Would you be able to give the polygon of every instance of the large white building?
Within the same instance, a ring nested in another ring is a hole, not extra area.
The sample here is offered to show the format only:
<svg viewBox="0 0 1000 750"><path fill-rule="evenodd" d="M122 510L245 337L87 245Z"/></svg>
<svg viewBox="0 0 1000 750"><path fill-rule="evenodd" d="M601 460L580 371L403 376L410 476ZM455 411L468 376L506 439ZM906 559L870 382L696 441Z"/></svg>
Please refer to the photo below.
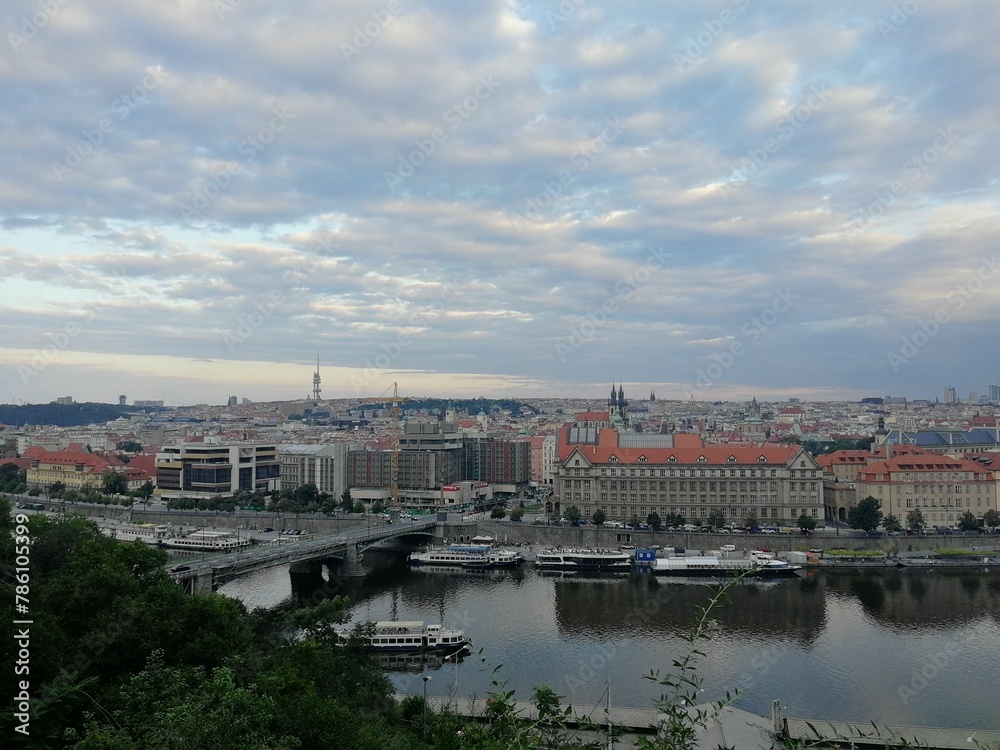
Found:
<svg viewBox="0 0 1000 750"><path fill-rule="evenodd" d="M238 490L260 491L266 493L279 489L280 467L276 445L238 444L212 444L200 442L193 442L163 446L156 456L156 495L162 498L217 498L231 496Z"/></svg>

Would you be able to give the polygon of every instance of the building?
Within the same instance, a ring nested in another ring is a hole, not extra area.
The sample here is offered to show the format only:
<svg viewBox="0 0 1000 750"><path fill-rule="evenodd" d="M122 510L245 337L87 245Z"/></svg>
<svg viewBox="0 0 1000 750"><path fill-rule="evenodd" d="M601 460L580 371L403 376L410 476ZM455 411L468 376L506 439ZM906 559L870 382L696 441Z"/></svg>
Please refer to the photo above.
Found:
<svg viewBox="0 0 1000 750"><path fill-rule="evenodd" d="M981 519L987 510L997 509L997 489L993 474L982 465L972 460L927 454L912 456L900 456L870 464L857 476L856 489L858 498L873 497L879 501L884 515L894 515L905 525L907 513L919 508L928 526L950 527L956 525L960 517L968 510Z"/></svg>
<svg viewBox="0 0 1000 750"><path fill-rule="evenodd" d="M989 384L989 393L988 402L995 404L1000 403L1000 387L996 384Z"/></svg>
<svg viewBox="0 0 1000 750"><path fill-rule="evenodd" d="M185 497L194 498L217 498L231 496L240 489L268 493L278 490L280 482L280 464L277 447L273 445L239 444L213 444L193 442L164 446L156 453L156 495L165 499Z"/></svg>
<svg viewBox="0 0 1000 750"><path fill-rule="evenodd" d="M542 484L547 485L551 487L554 483L555 470L557 457L558 439L555 435L545 436L542 448Z"/></svg>
<svg viewBox="0 0 1000 750"><path fill-rule="evenodd" d="M278 456L281 466L280 472L281 490L291 490L303 485L313 483L319 491L328 493L339 499L348 487L348 453L361 449L362 445L353 441L327 444L296 444L279 446Z"/></svg>
<svg viewBox="0 0 1000 750"><path fill-rule="evenodd" d="M652 511L663 517L674 512L693 522L705 520L712 510L722 510L728 520L737 524L752 514L763 524L794 525L802 513L823 522L822 470L801 446L776 444L704 444L700 436L690 434L620 433L614 430L586 428L570 425L560 430L552 512L564 512L567 507L576 506L586 518L599 509L611 520L645 519Z"/></svg>
<svg viewBox="0 0 1000 750"><path fill-rule="evenodd" d="M435 507L440 504L441 490L444 486L457 483L461 479L459 453L454 451L406 451L399 454L397 471L400 505L408 507ZM391 483L391 451L371 451L361 450L348 452L347 479L352 495L363 500L388 499L388 489Z"/></svg>
<svg viewBox="0 0 1000 750"><path fill-rule="evenodd" d="M954 387L946 387L944 390L944 404L954 404L958 402L956 388Z"/></svg>
<svg viewBox="0 0 1000 750"><path fill-rule="evenodd" d="M1000 450L1000 428L995 427L982 427L971 430L890 430L883 438L879 445L915 446L927 452L960 456L965 453L990 452Z"/></svg>
<svg viewBox="0 0 1000 750"><path fill-rule="evenodd" d="M103 472L110 470L121 471L127 466L116 461L111 462L96 454L84 451L49 451L37 446L28 449L23 455L32 461L26 471L26 482L29 487L46 490L57 482L61 482L68 489L82 490L88 488L100 490L103 484Z"/></svg>
<svg viewBox="0 0 1000 750"><path fill-rule="evenodd" d="M160 408L164 406L164 400L135 400L133 403L134 407L141 408Z"/></svg>

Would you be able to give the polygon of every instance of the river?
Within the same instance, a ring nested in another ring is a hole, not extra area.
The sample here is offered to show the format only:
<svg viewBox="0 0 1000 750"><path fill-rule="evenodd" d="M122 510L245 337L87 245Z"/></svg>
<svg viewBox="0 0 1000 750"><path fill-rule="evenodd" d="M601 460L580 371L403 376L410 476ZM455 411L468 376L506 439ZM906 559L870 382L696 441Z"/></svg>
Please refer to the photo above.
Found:
<svg viewBox="0 0 1000 750"><path fill-rule="evenodd" d="M698 643L697 675L702 681L698 702L722 698L729 689L740 688L739 708L768 716L772 699L780 699L787 715L814 719L993 729L1000 725L1000 569L936 571L889 570L812 572L808 577L769 583L747 582L731 586L727 602L713 609L711 638ZM608 688L614 705L648 707L663 689L642 676L655 669L664 670L686 653L697 610L708 602L714 589L703 582L670 582L665 578L551 576L528 566L516 572L441 572L395 567L348 588L353 620L420 620L463 629L475 644L474 652L459 663L412 665L390 675L399 691L483 697L490 689L491 669L525 700L535 685L548 685L572 704L587 708L605 702ZM252 607L292 606L331 589L320 581L298 581L294 590L287 568L274 568L229 583L220 590Z"/></svg>

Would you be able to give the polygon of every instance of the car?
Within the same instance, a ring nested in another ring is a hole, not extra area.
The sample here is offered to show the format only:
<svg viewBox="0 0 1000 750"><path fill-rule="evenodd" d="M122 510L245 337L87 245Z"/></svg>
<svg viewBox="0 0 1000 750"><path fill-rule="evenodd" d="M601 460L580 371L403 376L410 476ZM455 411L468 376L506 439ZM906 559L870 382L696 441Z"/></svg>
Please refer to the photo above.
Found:
<svg viewBox="0 0 1000 750"><path fill-rule="evenodd" d="M270 527L265 527L267 528L262 529L262 533L267 533L272 532L275 530L274 529Z"/></svg>
<svg viewBox="0 0 1000 750"><path fill-rule="evenodd" d="M178 565L170 568L170 572L176 573L190 570L190 566L184 565Z"/></svg>

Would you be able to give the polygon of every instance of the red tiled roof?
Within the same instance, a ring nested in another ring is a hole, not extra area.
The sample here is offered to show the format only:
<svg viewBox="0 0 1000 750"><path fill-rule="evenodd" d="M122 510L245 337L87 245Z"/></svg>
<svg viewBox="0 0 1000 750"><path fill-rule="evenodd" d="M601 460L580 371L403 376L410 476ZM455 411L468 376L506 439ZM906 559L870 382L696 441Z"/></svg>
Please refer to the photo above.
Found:
<svg viewBox="0 0 1000 750"><path fill-rule="evenodd" d="M971 472L978 475L983 475L990 480L989 471L980 464L966 459L954 459L946 456L934 454L923 455L898 456L889 460L877 461L871 464L865 469L859 472L859 480L871 482L876 481L874 477L878 474L884 475L897 472L950 471L958 471Z"/></svg>
<svg viewBox="0 0 1000 750"><path fill-rule="evenodd" d="M708 464L727 464L730 457L735 457L737 464L757 464L759 457L764 456L770 464L785 464L802 449L798 446L762 444L704 444L699 435L687 433L674 434L675 447L669 448L622 448L618 446L618 431L606 428L599 431L599 443L595 445L576 445L567 443L568 432L564 429L560 431L558 458L563 461L579 449L589 462L604 464L613 456L622 464L635 464L641 456L650 464L667 464L672 456L678 464L697 464L700 457L704 456Z"/></svg>
<svg viewBox="0 0 1000 750"><path fill-rule="evenodd" d="M606 411L598 411L594 412L585 412L577 414L574 420L578 422L585 421L602 421L606 422L610 421L610 414Z"/></svg>
<svg viewBox="0 0 1000 750"><path fill-rule="evenodd" d="M45 464L72 465L82 464L90 468L87 473L100 473L110 468L109 462L94 453L62 451L48 451L41 455L36 454L29 457L34 461L38 461ZM28 450L24 453L27 457Z"/></svg>

